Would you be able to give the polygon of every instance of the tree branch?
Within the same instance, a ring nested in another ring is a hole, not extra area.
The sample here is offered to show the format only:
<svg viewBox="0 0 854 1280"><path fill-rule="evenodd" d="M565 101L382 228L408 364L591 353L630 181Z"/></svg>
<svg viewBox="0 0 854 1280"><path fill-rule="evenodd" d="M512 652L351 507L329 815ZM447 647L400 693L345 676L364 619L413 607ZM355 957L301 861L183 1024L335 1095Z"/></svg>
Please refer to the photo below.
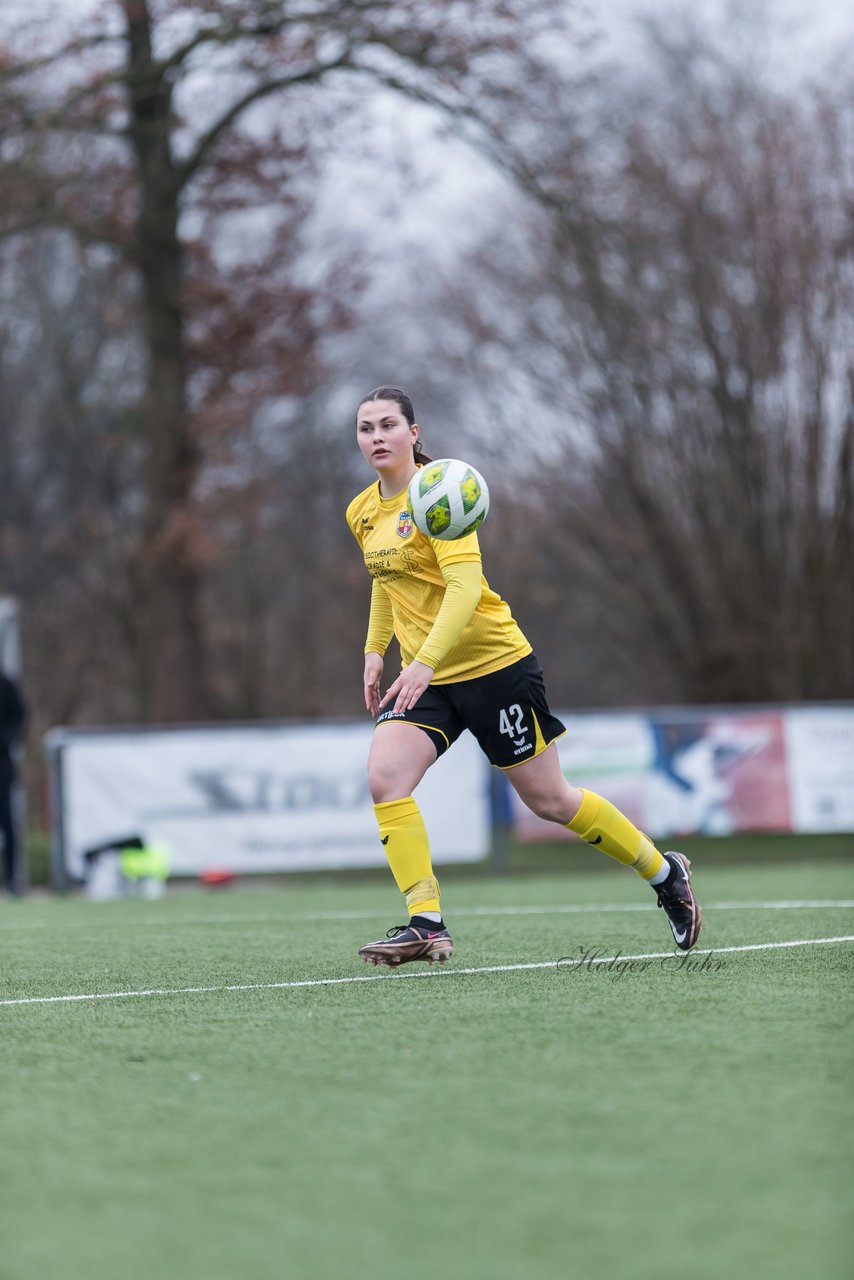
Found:
<svg viewBox="0 0 854 1280"><path fill-rule="evenodd" d="M477 128L482 137L473 143L523 190L554 212L566 213L567 201L556 198L542 184L538 175L525 161L522 156L477 109L465 103L451 102L423 87L406 82L392 73L350 62L349 69L366 76L411 99L436 109L456 122L462 121ZM465 136L463 130L459 130L460 136Z"/></svg>
<svg viewBox="0 0 854 1280"><path fill-rule="evenodd" d="M82 37L46 56L23 63L11 63L4 66L0 65L0 81L8 82L55 65L61 59L90 51L95 46L121 42L124 36L118 32L114 34L103 33Z"/></svg>
<svg viewBox="0 0 854 1280"><path fill-rule="evenodd" d="M174 68L182 65L197 48L209 43L228 44L241 40L256 40L278 35L289 26L308 21L316 22L325 15L315 11L310 13L297 11L285 13L280 11L273 17L272 8L269 16L260 15L252 25L243 26L237 23L223 24L206 28L196 33L164 59L156 64L158 74L166 74Z"/></svg>
<svg viewBox="0 0 854 1280"><path fill-rule="evenodd" d="M194 150L182 164L176 167L176 187L180 190L198 170L208 153L223 133L250 105L274 93L301 83L309 83L320 79L331 71L342 69L351 66L349 49L336 59L322 64L316 64L302 72L262 82L237 100L200 138Z"/></svg>
<svg viewBox="0 0 854 1280"><path fill-rule="evenodd" d="M84 122L79 124L65 123L68 119L70 112L88 99L109 88L116 88L131 80L126 68L121 68L100 76L88 84L79 87L66 99L39 115L32 115L26 121L26 128L31 131L45 132L51 130L64 128L66 132L76 128L85 129L93 126ZM97 120L91 123L104 132L108 132L108 127L102 128Z"/></svg>
<svg viewBox="0 0 854 1280"><path fill-rule="evenodd" d="M67 230L84 243L91 244L105 244L117 249L129 256L131 252L131 245L125 240L97 225L79 222L60 209L37 211L31 217L4 227L0 222L0 240L6 240L35 231L51 228Z"/></svg>

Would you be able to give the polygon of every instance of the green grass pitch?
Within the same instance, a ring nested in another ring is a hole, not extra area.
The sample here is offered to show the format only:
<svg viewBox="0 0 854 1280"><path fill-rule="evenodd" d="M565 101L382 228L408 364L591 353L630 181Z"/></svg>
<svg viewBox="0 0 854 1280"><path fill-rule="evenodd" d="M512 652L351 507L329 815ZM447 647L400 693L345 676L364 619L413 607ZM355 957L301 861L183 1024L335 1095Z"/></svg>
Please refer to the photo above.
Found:
<svg viewBox="0 0 854 1280"><path fill-rule="evenodd" d="M0 903L0 1275L5 1280L278 1280L282 1278L536 1280L577 1276L590 1280L797 1280L846 1276L851 1243L852 1010L854 863L843 860L736 866L695 858L695 883L706 913L700 947L716 950L704 968L655 957L669 950L667 923L635 876L609 864L593 873L499 878L448 876L444 903L458 951L443 971L415 964L394 974L363 967L355 950L400 918L399 896L383 879L298 882L217 892L175 888L161 901L94 904L72 896ZM586 956L620 961L571 967L555 961ZM33 1002L35 998L100 994L115 998ZM802 946L724 951L780 941ZM269 985L356 978L324 985Z"/></svg>

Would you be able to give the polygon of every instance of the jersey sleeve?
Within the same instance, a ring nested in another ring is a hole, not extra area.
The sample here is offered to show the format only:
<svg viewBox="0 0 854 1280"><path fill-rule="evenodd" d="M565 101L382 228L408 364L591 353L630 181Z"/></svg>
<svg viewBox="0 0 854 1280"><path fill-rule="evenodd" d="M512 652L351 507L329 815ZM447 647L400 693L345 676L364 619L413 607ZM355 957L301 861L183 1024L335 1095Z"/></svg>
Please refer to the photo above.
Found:
<svg viewBox="0 0 854 1280"><path fill-rule="evenodd" d="M456 560L451 563L439 561L443 577L446 585L443 600L430 631L416 656L416 660L436 670L443 659L458 641L481 599L482 587L481 560L478 552L476 559Z"/></svg>
<svg viewBox="0 0 854 1280"><path fill-rule="evenodd" d="M372 586L371 602L367 635L364 650L366 654L370 652L384 655L393 634L393 617L392 604L387 592L378 581L374 580Z"/></svg>
<svg viewBox="0 0 854 1280"><path fill-rule="evenodd" d="M444 566L454 564L476 561L478 565L482 565L482 560L477 533L473 532L461 538L449 541L436 539L430 539L430 545L444 577Z"/></svg>
<svg viewBox="0 0 854 1280"><path fill-rule="evenodd" d="M346 510L345 517L348 526L352 534L361 545L361 539L359 535L356 514L356 510L358 506L359 498L357 495L349 504Z"/></svg>

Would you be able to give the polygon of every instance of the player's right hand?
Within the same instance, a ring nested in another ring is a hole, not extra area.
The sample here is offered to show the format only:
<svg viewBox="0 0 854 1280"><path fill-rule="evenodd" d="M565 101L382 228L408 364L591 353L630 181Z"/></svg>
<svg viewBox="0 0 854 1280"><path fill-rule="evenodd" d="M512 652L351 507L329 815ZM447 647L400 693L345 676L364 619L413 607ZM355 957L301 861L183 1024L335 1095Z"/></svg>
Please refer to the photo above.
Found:
<svg viewBox="0 0 854 1280"><path fill-rule="evenodd" d="M364 678L364 691L366 708L373 717L379 714L381 692L380 687L384 664L381 656L376 653L367 653L365 657Z"/></svg>

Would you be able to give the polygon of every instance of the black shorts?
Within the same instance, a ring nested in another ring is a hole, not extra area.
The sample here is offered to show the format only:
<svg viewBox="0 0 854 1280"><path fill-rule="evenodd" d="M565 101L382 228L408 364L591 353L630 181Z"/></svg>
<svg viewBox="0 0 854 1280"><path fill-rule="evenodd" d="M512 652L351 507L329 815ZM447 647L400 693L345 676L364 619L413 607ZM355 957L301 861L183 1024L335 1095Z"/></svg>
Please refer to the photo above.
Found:
<svg viewBox="0 0 854 1280"><path fill-rule="evenodd" d="M413 708L405 712L383 711L374 723L403 722L419 727L428 734L441 756L465 730L469 729L492 764L506 769L535 757L566 730L564 724L552 714L547 703L542 670L536 656L531 654L517 662L482 677L428 687Z"/></svg>

